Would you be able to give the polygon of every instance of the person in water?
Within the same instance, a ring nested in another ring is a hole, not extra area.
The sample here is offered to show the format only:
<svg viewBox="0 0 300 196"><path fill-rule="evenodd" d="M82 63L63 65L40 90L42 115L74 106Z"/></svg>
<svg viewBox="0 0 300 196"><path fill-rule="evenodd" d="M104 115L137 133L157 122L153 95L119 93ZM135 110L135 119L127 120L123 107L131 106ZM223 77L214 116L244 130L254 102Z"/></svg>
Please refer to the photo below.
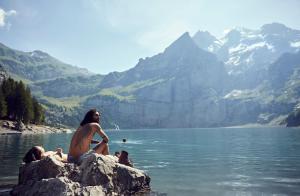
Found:
<svg viewBox="0 0 300 196"><path fill-rule="evenodd" d="M100 120L100 116L99 112L95 109L90 109L86 114L80 125L72 137L69 150L68 157L68 162L72 162L75 163L80 164L82 160L83 159L87 156L92 153L96 153L106 155L110 154L109 153L109 147L107 143L108 143L109 139L108 137L100 126L99 124ZM93 140L93 135L94 137L95 133L99 134L102 138L102 139L101 143L100 141ZM92 143L97 144L91 151L90 149L90 144Z"/></svg>
<svg viewBox="0 0 300 196"><path fill-rule="evenodd" d="M31 163L29 162L40 160L48 156L53 156L58 160L63 162L67 162L67 154L65 154L63 153L61 148L57 148L56 151L45 151L45 149L41 146L34 146L26 153L23 159L23 162L27 163Z"/></svg>
<svg viewBox="0 0 300 196"><path fill-rule="evenodd" d="M121 164L123 164L128 166L133 167L133 165L131 161L129 160L128 156L128 152L126 151L121 151L121 153L119 157L119 161L117 161Z"/></svg>

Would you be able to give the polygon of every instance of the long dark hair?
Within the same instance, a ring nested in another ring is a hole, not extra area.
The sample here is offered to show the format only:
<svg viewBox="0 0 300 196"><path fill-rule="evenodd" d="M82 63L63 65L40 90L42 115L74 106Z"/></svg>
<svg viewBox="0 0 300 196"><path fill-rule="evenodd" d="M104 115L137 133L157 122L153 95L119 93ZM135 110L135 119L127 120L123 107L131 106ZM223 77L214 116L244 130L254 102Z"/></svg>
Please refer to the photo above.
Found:
<svg viewBox="0 0 300 196"><path fill-rule="evenodd" d="M41 150L37 147L35 146L31 148L26 154L23 159L23 162L28 163L33 162L31 161L41 160L42 154Z"/></svg>
<svg viewBox="0 0 300 196"><path fill-rule="evenodd" d="M92 123L94 122L99 123L94 117L94 116L97 111L96 109L90 109L86 114L83 120L81 121L80 126L84 126L85 124Z"/></svg>

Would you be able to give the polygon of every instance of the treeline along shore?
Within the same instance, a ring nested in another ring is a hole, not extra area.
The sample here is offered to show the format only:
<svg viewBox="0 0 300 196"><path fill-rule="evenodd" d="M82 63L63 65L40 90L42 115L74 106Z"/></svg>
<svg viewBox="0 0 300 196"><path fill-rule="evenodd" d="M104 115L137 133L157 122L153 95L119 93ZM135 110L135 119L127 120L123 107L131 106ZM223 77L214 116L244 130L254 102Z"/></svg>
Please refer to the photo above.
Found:
<svg viewBox="0 0 300 196"><path fill-rule="evenodd" d="M25 85L22 81L16 81L10 77L3 80L0 86L0 123L1 127L0 130L0 134L21 133L48 133L67 132L68 130L60 128L55 128L44 125L45 121L45 110L35 97L34 98L31 94L30 88Z"/></svg>

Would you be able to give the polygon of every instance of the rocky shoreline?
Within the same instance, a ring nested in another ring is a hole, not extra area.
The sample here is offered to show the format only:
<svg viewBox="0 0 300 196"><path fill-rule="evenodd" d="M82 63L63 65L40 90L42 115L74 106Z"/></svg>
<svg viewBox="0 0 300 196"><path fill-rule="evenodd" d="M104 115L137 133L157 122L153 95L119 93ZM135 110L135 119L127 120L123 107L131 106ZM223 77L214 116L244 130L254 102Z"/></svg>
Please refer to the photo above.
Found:
<svg viewBox="0 0 300 196"><path fill-rule="evenodd" d="M20 167L18 185L14 186L12 190L9 194L17 196L20 195L24 196L29 195L57 195L107 195L115 196L120 195L159 195L157 194L153 194L150 188L150 178L144 171L118 163L118 159L114 156L110 155L105 156L94 153L84 159L80 166L78 166L72 163L63 163L50 156L39 161L34 161L28 164L23 163Z"/></svg>
<svg viewBox="0 0 300 196"><path fill-rule="evenodd" d="M39 125L31 124L25 125L21 122L5 120L0 120L0 135L20 134L38 134L57 133L70 133L72 132L71 129L64 128L60 127L52 127L44 125Z"/></svg>

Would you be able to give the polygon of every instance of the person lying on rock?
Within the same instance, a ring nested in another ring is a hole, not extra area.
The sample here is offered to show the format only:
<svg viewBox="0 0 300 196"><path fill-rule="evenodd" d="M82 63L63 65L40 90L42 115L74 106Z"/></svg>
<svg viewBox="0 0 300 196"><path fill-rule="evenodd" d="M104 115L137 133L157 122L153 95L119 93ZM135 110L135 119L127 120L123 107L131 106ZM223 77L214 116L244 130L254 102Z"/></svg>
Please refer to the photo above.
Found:
<svg viewBox="0 0 300 196"><path fill-rule="evenodd" d="M129 160L128 156L128 152L126 151L121 151L121 153L119 157L119 161L117 161L121 164L123 164L128 166L133 167L133 165L131 161Z"/></svg>
<svg viewBox="0 0 300 196"><path fill-rule="evenodd" d="M68 162L79 164L83 161L82 160L92 153L96 153L106 155L110 154L109 153L109 148L107 142L108 144L109 139L108 137L100 126L99 124L100 120L100 116L99 112L95 109L90 109L86 114L84 118L81 122L79 127L78 128L75 132L71 140L71 142L68 155ZM93 135L94 137L95 133L97 133L102 137L102 141L101 142L99 141L93 140ZM90 148L90 144L92 143L96 143L97 144L91 151Z"/></svg>
<svg viewBox="0 0 300 196"><path fill-rule="evenodd" d="M57 148L56 151L45 151L45 149L41 146L34 146L26 153L23 159L23 162L28 163L32 162L33 161L40 160L48 156L53 156L58 160L63 162L67 162L67 154L65 154L63 153L61 148Z"/></svg>

